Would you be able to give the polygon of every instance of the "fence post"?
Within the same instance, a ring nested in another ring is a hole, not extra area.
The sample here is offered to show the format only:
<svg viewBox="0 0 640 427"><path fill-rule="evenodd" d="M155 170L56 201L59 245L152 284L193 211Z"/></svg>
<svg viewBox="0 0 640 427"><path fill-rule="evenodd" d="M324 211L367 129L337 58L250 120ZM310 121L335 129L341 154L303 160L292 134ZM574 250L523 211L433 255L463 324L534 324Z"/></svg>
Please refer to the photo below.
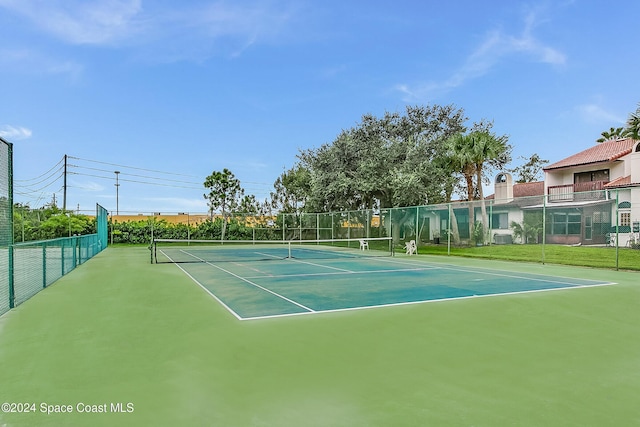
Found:
<svg viewBox="0 0 640 427"><path fill-rule="evenodd" d="M416 245L419 245L420 241L419 240L419 206L416 206L416 214L415 231L415 235Z"/></svg>
<svg viewBox="0 0 640 427"><path fill-rule="evenodd" d="M616 261L615 266L616 264L616 270L619 270L619 189L616 189L616 207L615 211L616 219Z"/></svg>
<svg viewBox="0 0 640 427"><path fill-rule="evenodd" d="M47 257L46 250L46 242L43 242L42 247L42 287L46 289L47 283L47 278L46 280L47 275L46 262Z"/></svg>
<svg viewBox="0 0 640 427"><path fill-rule="evenodd" d="M452 205L450 202L448 205L448 210L449 210L448 214L447 231L447 254L451 256L451 227L452 209Z"/></svg>
<svg viewBox="0 0 640 427"><path fill-rule="evenodd" d="M72 248L73 255L72 256L72 269L76 269L75 268L77 265L77 254L75 242L71 241L70 241Z"/></svg>
<svg viewBox="0 0 640 427"><path fill-rule="evenodd" d="M7 211L8 215L8 233L7 237L8 249L8 264L9 272L8 276L9 286L9 309L15 308L14 268L14 254L13 247L14 241L13 218L14 201L13 198L13 144L0 139L1 142L6 144L7 148L7 169L8 173L7 180L7 199L8 207Z"/></svg>
<svg viewBox="0 0 640 427"><path fill-rule="evenodd" d="M12 309L15 307L15 300L14 277L14 249L12 244L10 242L8 249L9 275L8 280L9 278L9 308Z"/></svg>
<svg viewBox="0 0 640 427"><path fill-rule="evenodd" d="M65 273L65 240L62 240L61 243L61 275L65 275L66 271Z"/></svg>
<svg viewBox="0 0 640 427"><path fill-rule="evenodd" d="M545 255L546 233L546 209L547 195L543 195L543 216L542 223L543 227L542 234L542 264L545 264Z"/></svg>

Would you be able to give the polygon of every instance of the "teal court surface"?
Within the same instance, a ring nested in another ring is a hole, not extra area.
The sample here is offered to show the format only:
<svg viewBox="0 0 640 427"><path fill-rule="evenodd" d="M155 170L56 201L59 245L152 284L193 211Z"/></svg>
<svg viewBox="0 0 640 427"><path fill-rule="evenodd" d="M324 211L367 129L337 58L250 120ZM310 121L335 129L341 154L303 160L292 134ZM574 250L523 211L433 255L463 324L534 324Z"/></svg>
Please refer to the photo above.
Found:
<svg viewBox="0 0 640 427"><path fill-rule="evenodd" d="M168 250L158 249L160 256L166 256L165 264L157 268L179 268L238 319L243 320L288 316L448 300L609 285L614 283L579 278L561 277L474 267L461 267L403 255L389 256L365 256L370 252L353 250L319 255L315 253L290 256L290 248L250 247L223 253L221 249L183 248L172 253Z"/></svg>

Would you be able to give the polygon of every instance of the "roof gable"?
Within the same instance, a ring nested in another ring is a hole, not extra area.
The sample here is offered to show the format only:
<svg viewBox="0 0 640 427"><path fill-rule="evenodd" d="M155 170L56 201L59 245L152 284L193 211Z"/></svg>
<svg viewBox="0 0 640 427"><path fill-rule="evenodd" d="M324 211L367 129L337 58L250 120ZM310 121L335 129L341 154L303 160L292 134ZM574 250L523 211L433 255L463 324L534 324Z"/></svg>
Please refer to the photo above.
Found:
<svg viewBox="0 0 640 427"><path fill-rule="evenodd" d="M544 181L537 181L539 182L520 183L514 184L513 189L513 196L516 198L522 197L539 196L544 195Z"/></svg>
<svg viewBox="0 0 640 427"><path fill-rule="evenodd" d="M630 138L625 139L607 141L568 157L544 168L545 171L576 166L593 164L605 162L611 162L631 153L635 141Z"/></svg>
<svg viewBox="0 0 640 427"><path fill-rule="evenodd" d="M631 176L623 176L625 177L620 177L604 185L605 188L612 188L622 186L626 186L631 184Z"/></svg>
<svg viewBox="0 0 640 427"><path fill-rule="evenodd" d="M536 181L538 182L519 183L513 184L513 198L520 198L536 196L540 196L544 195L544 181ZM495 199L495 193L485 198L488 199Z"/></svg>

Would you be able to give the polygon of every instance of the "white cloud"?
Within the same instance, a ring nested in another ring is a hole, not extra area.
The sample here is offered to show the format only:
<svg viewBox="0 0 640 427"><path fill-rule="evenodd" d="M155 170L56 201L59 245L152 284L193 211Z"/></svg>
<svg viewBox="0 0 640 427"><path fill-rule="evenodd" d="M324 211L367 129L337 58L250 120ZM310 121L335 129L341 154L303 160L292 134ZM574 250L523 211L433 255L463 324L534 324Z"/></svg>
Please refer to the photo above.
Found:
<svg viewBox="0 0 640 427"><path fill-rule="evenodd" d="M584 104L576 107L577 112L586 123L611 123L623 125L626 123L625 117L619 116L615 113L607 110L602 106L595 104Z"/></svg>
<svg viewBox="0 0 640 427"><path fill-rule="evenodd" d="M524 27L520 36L509 35L497 30L489 32L483 41L467 58L464 64L448 78L439 82L435 81L411 85L405 84L399 84L395 86L396 90L404 94L407 101L435 97L465 84L469 81L480 77L488 73L506 58L518 55L524 55L537 62L560 66L566 64L566 57L563 53L552 47L544 44L533 35L533 29L536 25L537 21L535 13L530 13L525 19Z"/></svg>
<svg viewBox="0 0 640 427"><path fill-rule="evenodd" d="M231 56L237 56L256 43L271 39L280 33L293 14L288 6L274 6L273 1L253 0L249 2L234 2L222 0L194 6L190 3L171 2L163 4L150 3L143 8L141 0L0 0L0 6L28 20L40 30L70 44L85 44L103 46L134 47L155 50L153 57L161 51L167 61L208 57L217 49L223 49Z"/></svg>
<svg viewBox="0 0 640 427"><path fill-rule="evenodd" d="M4 126L0 127L0 137L7 140L22 140L30 138L32 134L31 130L27 128L21 127L20 126L16 127L9 125Z"/></svg>
<svg viewBox="0 0 640 427"><path fill-rule="evenodd" d="M6 70L13 70L18 71L23 74L27 73L61 75L66 76L72 81L78 81L84 72L84 66L77 62L70 60L62 60L50 57L48 54L39 52L33 49L19 48L12 48L8 49L0 49L0 65Z"/></svg>
<svg viewBox="0 0 640 427"><path fill-rule="evenodd" d="M141 0L95 0L91 1L73 0L0 0L0 5L18 14L26 17L42 30L72 44L101 44L110 43L119 39L129 37L135 32L137 23L135 19L142 10Z"/></svg>
<svg viewBox="0 0 640 427"><path fill-rule="evenodd" d="M70 186L73 188L80 189L84 191L93 192L101 192L105 190L105 186L102 185L94 181L82 181L80 182L76 180L70 180Z"/></svg>

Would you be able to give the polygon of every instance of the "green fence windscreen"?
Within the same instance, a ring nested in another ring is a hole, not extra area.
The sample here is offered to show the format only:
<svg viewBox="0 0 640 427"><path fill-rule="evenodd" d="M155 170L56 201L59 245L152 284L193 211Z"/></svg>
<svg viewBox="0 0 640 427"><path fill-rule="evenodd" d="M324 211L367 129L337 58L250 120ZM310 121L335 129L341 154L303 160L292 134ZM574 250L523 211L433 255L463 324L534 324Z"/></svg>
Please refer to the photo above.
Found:
<svg viewBox="0 0 640 427"><path fill-rule="evenodd" d="M12 283L10 279L10 274L11 255L10 248L13 241L13 175L12 158L13 156L12 145L0 138L0 315L9 310L11 305L12 293Z"/></svg>
<svg viewBox="0 0 640 427"><path fill-rule="evenodd" d="M106 248L108 241L108 212L105 208L98 204L96 204L96 227L99 249L100 251Z"/></svg>
<svg viewBox="0 0 640 427"><path fill-rule="evenodd" d="M12 215L11 178L11 144L0 144L0 172L2 176L0 183L0 213L1 217L0 230L0 315L25 301L106 248L108 236L107 210L97 204L96 209L96 233L87 235L18 243L13 243L13 232L10 219Z"/></svg>
<svg viewBox="0 0 640 427"><path fill-rule="evenodd" d="M77 267L101 251L97 233L81 236L67 237L42 241L26 242L13 245L14 260L13 271L14 278L15 298L14 305L17 306Z"/></svg>

